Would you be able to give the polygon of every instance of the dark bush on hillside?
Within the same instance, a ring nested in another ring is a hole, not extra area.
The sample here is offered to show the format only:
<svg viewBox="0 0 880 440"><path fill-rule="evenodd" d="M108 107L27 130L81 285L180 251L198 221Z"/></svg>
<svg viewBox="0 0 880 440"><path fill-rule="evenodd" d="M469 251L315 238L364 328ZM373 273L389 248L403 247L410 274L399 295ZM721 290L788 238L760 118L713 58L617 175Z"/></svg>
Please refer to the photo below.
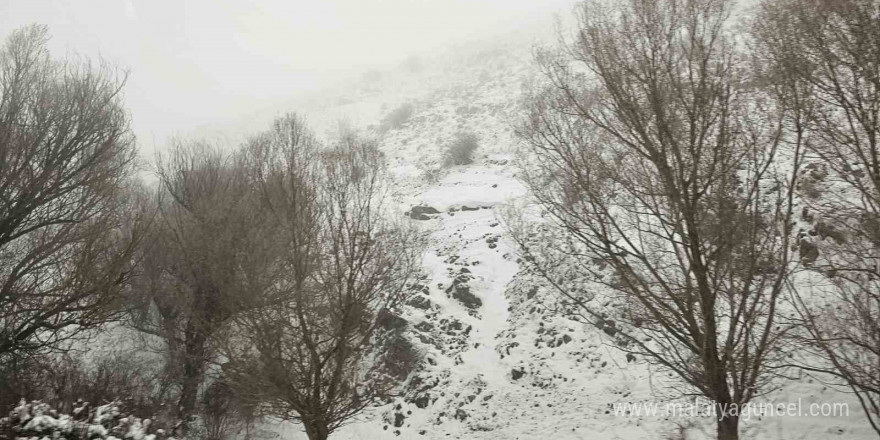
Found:
<svg viewBox="0 0 880 440"><path fill-rule="evenodd" d="M463 132L458 134L454 140L447 146L444 162L447 166L458 165L467 165L473 163L474 159L474 153L479 144L479 139L476 134L469 132Z"/></svg>
<svg viewBox="0 0 880 440"><path fill-rule="evenodd" d="M410 103L404 103L391 112L383 119L380 127L380 131L385 132L392 130L400 129L411 117L414 112L414 105Z"/></svg>
<svg viewBox="0 0 880 440"><path fill-rule="evenodd" d="M385 343L385 354L383 360L383 372L398 382L403 382L412 372L416 370L421 360L421 355L412 343L404 336L399 332L393 332Z"/></svg>

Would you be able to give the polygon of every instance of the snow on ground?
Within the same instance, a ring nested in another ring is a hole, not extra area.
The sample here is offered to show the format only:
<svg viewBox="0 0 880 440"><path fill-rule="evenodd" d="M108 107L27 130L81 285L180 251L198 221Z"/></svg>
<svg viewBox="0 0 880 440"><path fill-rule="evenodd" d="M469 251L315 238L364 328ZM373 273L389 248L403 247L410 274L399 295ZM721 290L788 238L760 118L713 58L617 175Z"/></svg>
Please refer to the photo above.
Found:
<svg viewBox="0 0 880 440"><path fill-rule="evenodd" d="M518 181L513 131L522 85L534 76L527 43L499 43L448 58L427 60L423 72L390 72L355 86L331 104L307 116L320 133L330 133L340 117L361 128L375 126L387 113L403 103L413 103L416 112L404 127L381 134L365 129L379 139L394 179L393 198L401 216L417 205L437 209L424 220L410 220L431 236L424 257L425 286L402 312L409 338L421 349L424 360L420 368L411 374L400 398L367 412L332 436L341 440L398 438L409 439L692 439L713 438L714 423L706 418L614 414L614 403L688 401L672 389L674 378L639 359L628 358L604 331L555 313L554 298L523 270L501 216L504 205L527 197L526 188ZM778 417L742 421L744 438L769 439L870 438L874 437L854 397L825 386L812 378L782 382L781 389L766 396L769 402L847 402L849 417ZM473 131L481 138L474 165L443 168L441 164L445 145L461 130ZM297 427L288 423L266 426L286 439L306 438Z"/></svg>

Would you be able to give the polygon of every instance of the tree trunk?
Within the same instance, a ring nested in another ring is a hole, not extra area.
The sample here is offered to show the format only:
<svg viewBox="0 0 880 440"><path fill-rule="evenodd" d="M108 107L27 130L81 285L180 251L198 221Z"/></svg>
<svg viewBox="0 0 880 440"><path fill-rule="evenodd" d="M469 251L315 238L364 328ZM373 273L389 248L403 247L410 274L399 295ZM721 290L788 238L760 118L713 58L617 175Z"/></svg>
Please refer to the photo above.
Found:
<svg viewBox="0 0 880 440"><path fill-rule="evenodd" d="M195 413L198 389L202 381L204 367L207 338L203 331L187 331L187 337L185 343L185 350L183 362L183 375L181 395L178 406L178 416L184 423L184 429L186 430L191 416Z"/></svg>
<svg viewBox="0 0 880 440"><path fill-rule="evenodd" d="M738 430L739 416L732 416L724 413L723 418L718 419L717 424L717 440L738 440Z"/></svg>
<svg viewBox="0 0 880 440"><path fill-rule="evenodd" d="M303 423L309 440L327 440L329 436L329 431L326 425L318 421L305 421L304 419Z"/></svg>

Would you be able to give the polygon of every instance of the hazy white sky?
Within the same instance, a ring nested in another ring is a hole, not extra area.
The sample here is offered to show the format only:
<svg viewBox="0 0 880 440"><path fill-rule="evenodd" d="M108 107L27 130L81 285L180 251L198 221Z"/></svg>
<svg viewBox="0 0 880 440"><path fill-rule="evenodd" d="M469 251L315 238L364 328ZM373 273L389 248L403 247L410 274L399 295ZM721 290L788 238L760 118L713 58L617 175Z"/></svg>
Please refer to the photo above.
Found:
<svg viewBox="0 0 880 440"><path fill-rule="evenodd" d="M162 144L168 135L185 133L203 124L215 123L264 108L269 104L327 84L333 78L349 76L367 69L396 64L410 54L423 54L453 43L508 32L525 23L571 4L574 0L0 0L0 34L5 37L10 30L31 23L48 24L53 37L51 47L54 53L77 52L92 57L99 55L131 71L125 97L134 119L134 128L142 145Z"/></svg>

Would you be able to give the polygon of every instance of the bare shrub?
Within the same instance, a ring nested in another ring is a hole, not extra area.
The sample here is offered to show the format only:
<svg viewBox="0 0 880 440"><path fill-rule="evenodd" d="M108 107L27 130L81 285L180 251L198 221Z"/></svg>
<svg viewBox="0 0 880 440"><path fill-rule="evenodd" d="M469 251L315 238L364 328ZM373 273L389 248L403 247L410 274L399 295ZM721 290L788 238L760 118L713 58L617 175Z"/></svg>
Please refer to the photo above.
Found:
<svg viewBox="0 0 880 440"><path fill-rule="evenodd" d="M474 154L479 146L479 137L475 134L471 132L462 132L457 134L453 141L447 145L444 158L444 163L446 166L461 165L467 165L474 162Z"/></svg>
<svg viewBox="0 0 880 440"><path fill-rule="evenodd" d="M380 124L380 132L385 132L402 128L410 119L414 113L415 107L412 103L404 103L396 108L383 119Z"/></svg>
<svg viewBox="0 0 880 440"><path fill-rule="evenodd" d="M252 406L244 404L235 394L233 390L222 377L213 381L207 388L203 394L200 415L205 428L205 440L223 440L245 431L247 436L255 420L254 414L256 409Z"/></svg>
<svg viewBox="0 0 880 440"><path fill-rule="evenodd" d="M429 184L435 184L439 183L443 176L444 169L435 164L420 164L419 169L421 172L421 176L423 181Z"/></svg>
<svg viewBox="0 0 880 440"><path fill-rule="evenodd" d="M152 361L130 353L116 352L88 361L85 356L73 353L22 358L10 363L0 371L0 410L9 411L22 399L37 399L64 413L70 413L81 400L95 405L119 400L128 410L159 421L166 426L172 425L173 399L175 395L172 383L160 374L161 368L158 361Z"/></svg>

